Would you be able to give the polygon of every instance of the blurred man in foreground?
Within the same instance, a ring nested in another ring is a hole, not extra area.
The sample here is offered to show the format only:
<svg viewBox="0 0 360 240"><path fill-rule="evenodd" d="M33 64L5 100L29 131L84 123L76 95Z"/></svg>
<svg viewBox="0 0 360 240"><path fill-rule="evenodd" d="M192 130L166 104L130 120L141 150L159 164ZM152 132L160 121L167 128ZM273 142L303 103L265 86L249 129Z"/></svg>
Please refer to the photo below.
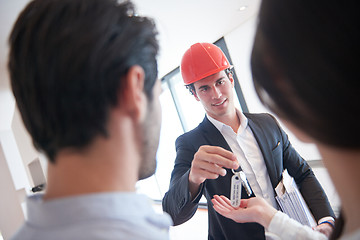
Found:
<svg viewBox="0 0 360 240"><path fill-rule="evenodd" d="M135 193L135 182L153 175L156 167L155 155L158 144L161 120L161 112L159 100L160 90L160 83L157 79L157 67L156 56L158 51L157 32L151 19L136 16L130 2L119 3L112 0L36 0L31 2L20 15L11 33L9 64L12 88L25 125L31 136L35 147L46 154L49 160L47 185L45 194L30 196L27 201L28 219L13 239L168 239L168 231L171 221L168 216L155 214L148 198Z"/></svg>

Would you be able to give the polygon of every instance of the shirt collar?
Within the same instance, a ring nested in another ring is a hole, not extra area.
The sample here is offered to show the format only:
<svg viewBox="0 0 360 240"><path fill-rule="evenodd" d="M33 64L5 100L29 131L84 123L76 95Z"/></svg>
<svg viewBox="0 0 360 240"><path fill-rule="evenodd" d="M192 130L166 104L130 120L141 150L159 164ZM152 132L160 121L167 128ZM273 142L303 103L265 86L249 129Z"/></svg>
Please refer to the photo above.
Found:
<svg viewBox="0 0 360 240"><path fill-rule="evenodd" d="M239 128L237 132L237 134L241 134L246 128L248 125L248 120L244 114L238 109L236 107L236 113L240 120L240 124ZM231 127L213 118L207 114L206 115L207 117L212 124L221 132L223 132L224 128L226 128Z"/></svg>

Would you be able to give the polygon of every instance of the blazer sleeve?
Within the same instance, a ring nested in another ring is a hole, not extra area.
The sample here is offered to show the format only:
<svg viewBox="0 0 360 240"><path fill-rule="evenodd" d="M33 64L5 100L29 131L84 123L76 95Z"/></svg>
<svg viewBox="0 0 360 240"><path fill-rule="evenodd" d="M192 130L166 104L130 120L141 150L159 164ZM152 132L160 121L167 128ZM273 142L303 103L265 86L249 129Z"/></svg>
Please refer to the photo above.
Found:
<svg viewBox="0 0 360 240"><path fill-rule="evenodd" d="M194 136L190 133L186 133L177 138L176 143L175 142L177 155L175 161L175 165L171 175L170 186L168 192L166 192L162 201L163 210L169 214L173 218L174 225L178 225L183 223L190 219L195 213L197 209L199 201L202 195L205 182L201 185L200 192L196 198L192 202L189 190L189 183L188 179L192 161L194 155L197 151L198 147L191 144L191 142L196 142L191 140Z"/></svg>
<svg viewBox="0 0 360 240"><path fill-rule="evenodd" d="M302 195L314 217L317 221L323 217L330 216L335 217L334 213L331 207L327 197L322 187L311 168L308 164L299 154L293 147L290 142L287 135L279 125L275 119L274 119L280 132L282 140L283 162L284 169L287 169L289 173L294 179L297 184Z"/></svg>

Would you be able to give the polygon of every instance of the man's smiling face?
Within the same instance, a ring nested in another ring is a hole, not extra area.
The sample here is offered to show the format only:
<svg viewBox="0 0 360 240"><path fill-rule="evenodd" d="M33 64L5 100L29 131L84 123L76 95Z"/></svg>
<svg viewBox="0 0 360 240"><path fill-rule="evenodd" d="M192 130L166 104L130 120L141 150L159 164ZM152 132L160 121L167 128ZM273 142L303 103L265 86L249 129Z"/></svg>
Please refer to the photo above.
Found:
<svg viewBox="0 0 360 240"><path fill-rule="evenodd" d="M194 95L196 99L201 102L207 114L215 119L220 121L224 117L231 111L234 109L233 94L234 81L232 77L229 78L223 70L219 72L195 82L194 85L196 91Z"/></svg>

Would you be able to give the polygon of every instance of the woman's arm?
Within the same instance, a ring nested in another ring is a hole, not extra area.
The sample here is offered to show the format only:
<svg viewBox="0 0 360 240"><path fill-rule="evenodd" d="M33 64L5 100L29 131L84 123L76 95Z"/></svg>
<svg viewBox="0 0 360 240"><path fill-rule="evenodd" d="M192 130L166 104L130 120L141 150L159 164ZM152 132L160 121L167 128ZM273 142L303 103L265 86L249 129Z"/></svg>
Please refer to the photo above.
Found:
<svg viewBox="0 0 360 240"><path fill-rule="evenodd" d="M308 239L324 240L328 239L325 235L307 226L301 224L295 220L290 218L285 214L277 210L270 205L263 199L259 197L256 197L248 199L242 199L239 207L237 208L232 207L229 199L223 196L214 195L212 201L214 208L218 213L239 223L254 222L258 223L265 227L270 232L280 237L280 239L304 240Z"/></svg>

